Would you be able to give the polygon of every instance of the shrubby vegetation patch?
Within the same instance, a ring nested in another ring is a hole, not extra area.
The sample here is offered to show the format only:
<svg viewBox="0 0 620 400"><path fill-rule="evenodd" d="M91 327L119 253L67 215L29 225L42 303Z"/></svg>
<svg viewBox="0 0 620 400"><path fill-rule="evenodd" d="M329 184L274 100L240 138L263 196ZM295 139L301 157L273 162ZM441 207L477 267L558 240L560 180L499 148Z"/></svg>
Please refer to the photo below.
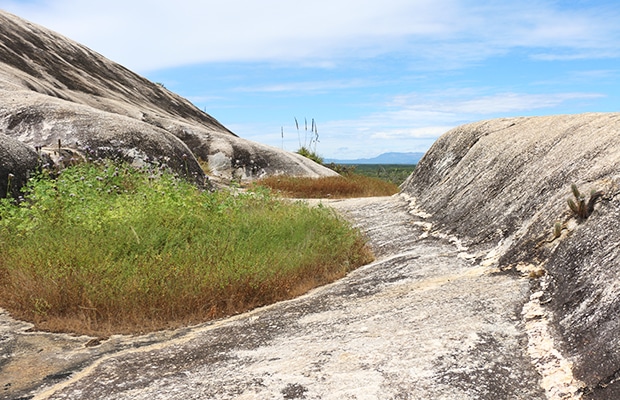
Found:
<svg viewBox="0 0 620 400"><path fill-rule="evenodd" d="M334 280L373 259L361 234L326 207L309 207L301 202L281 201L263 187L256 187L246 192L227 190L216 192L203 191L165 171L153 168L138 170L123 164L107 162L98 164L88 163L64 169L56 178L43 173L31 179L20 203L5 198L0 201L0 305L18 318L33 321L39 329L97 334L140 332L184 325L245 311L251 308L296 296L311 288Z"/></svg>

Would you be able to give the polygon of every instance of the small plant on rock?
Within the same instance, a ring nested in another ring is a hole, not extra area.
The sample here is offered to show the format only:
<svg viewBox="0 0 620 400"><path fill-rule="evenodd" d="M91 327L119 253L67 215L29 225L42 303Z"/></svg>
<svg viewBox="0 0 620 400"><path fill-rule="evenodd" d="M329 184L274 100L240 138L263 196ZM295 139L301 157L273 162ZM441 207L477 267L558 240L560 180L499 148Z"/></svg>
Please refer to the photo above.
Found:
<svg viewBox="0 0 620 400"><path fill-rule="evenodd" d="M554 228L553 233L554 239L560 238L563 227L561 222L557 221L556 222L554 225Z"/></svg>
<svg viewBox="0 0 620 400"><path fill-rule="evenodd" d="M319 164L323 164L323 159L316 151L316 146L319 141L318 128L313 117L311 124L310 135L309 137L308 130L308 123L307 119L304 119L304 126L305 132L303 145L301 141L301 136L299 130L299 124L297 118L294 118L298 136L299 144L299 148L296 153L314 161ZM283 137L283 130L282 135Z"/></svg>
<svg viewBox="0 0 620 400"><path fill-rule="evenodd" d="M305 147L300 147L302 148L298 149L296 153L305 157L319 164L323 164L323 158L314 151L312 151Z"/></svg>
<svg viewBox="0 0 620 400"><path fill-rule="evenodd" d="M594 210L595 203L604 195L604 191L599 191L593 190L591 191L589 200L586 202L585 196L582 195L575 184L572 184L571 187L572 192L575 198L575 200L569 198L567 202L572 212L576 215L578 219L583 220L587 219L591 215Z"/></svg>

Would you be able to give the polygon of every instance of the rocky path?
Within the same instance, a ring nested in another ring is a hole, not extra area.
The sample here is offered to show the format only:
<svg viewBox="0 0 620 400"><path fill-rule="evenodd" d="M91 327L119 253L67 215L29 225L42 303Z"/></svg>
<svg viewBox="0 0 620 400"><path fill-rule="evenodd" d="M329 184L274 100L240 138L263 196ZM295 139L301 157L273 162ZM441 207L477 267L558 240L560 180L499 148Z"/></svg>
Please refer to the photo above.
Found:
<svg viewBox="0 0 620 400"><path fill-rule="evenodd" d="M315 290L300 298L266 307L228 319L172 332L162 332L138 338L118 336L91 347L84 346L90 338L27 332L27 326L0 314L0 399L206 399L545 399L543 381L528 352L528 337L521 311L530 294L529 280L511 275L493 273L492 269L474 264L461 254L462 249L448 240L427 237L402 197L358 199L329 202L367 233L379 260L357 270L338 282Z"/></svg>

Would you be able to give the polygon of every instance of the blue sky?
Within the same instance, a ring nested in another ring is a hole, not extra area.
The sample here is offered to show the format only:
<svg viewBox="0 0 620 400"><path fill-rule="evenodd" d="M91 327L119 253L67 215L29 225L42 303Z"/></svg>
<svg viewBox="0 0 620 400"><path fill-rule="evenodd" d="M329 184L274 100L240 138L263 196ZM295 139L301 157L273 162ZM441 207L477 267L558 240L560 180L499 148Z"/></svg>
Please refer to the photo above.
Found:
<svg viewBox="0 0 620 400"><path fill-rule="evenodd" d="M0 0L2 9L55 30L189 99L243 138L295 151L300 143L293 120L315 119L320 137L316 149L323 157L345 159L372 157L387 151L426 151L441 134L460 124L498 117L620 111L620 3L616 1L591 1L383 0L179 0L175 1L153 0L30 0L26 1Z"/></svg>

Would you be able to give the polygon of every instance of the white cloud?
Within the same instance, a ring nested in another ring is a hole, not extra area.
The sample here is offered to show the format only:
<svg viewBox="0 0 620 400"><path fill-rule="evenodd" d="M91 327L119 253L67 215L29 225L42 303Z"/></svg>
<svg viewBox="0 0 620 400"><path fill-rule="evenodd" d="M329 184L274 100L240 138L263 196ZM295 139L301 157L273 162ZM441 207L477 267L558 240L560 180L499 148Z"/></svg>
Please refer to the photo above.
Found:
<svg viewBox="0 0 620 400"><path fill-rule="evenodd" d="M506 114L525 111L531 112L542 109L555 107L567 102L597 99L606 96L599 93L557 93L535 94L506 92L489 95L480 94L480 89L459 89L461 90L446 91L438 93L420 94L413 94L409 96L396 96L390 105L399 109L393 111L389 111L379 117L390 116L392 120L396 119L405 120L458 120L482 118L494 114Z"/></svg>
<svg viewBox="0 0 620 400"><path fill-rule="evenodd" d="M317 65L331 65L339 60L369 57L394 52L405 54L409 57L435 61L432 67L453 67L468 61L479 60L494 54L501 54L515 47L537 49L538 58L567 57L574 54L586 54L604 57L617 54L619 40L618 11L594 7L578 10L559 9L560 3L549 1L518 2L467 0L316 0L309 2L282 0L201 0L101 1L57 0L22 2L12 0L4 2L3 8L56 30L133 69L144 71L194 63L221 61L268 61L313 63Z"/></svg>
<svg viewBox="0 0 620 400"><path fill-rule="evenodd" d="M334 90L346 89L373 86L377 86L379 82L369 82L361 80L335 80L331 81L302 81L269 85L242 87L234 88L233 91L242 92L266 92L270 93L281 92L304 93L309 93L326 92Z"/></svg>
<svg viewBox="0 0 620 400"><path fill-rule="evenodd" d="M458 125L483 119L523 112L531 115L538 111L577 101L586 101L602 97L599 93L566 93L548 94L502 93L488 96L479 94L479 90L469 89L455 90L451 97L446 97L446 93L414 94L407 96L397 96L388 105L389 109L352 120L328 121L321 124L323 134L322 147L330 149L340 149L343 154L327 154L332 158L346 158L346 154L351 154L351 158L357 158L358 153L365 157L370 157L388 151L426 151L439 136Z"/></svg>
<svg viewBox="0 0 620 400"><path fill-rule="evenodd" d="M405 0L386 0L382 2L371 0L315 0L309 3L285 0L238 0L216 1L181 0L174 2L167 0L135 1L116 0L98 1L58 0L32 4L9 1L4 8L41 23L91 47L109 57L138 69L163 67L182 64L212 61L239 61L315 59L319 62L350 51L375 54L393 46L390 39L413 34L423 35L440 33L451 28L442 16L453 0L423 0L412 2Z"/></svg>
<svg viewBox="0 0 620 400"><path fill-rule="evenodd" d="M445 106L445 109L455 113L481 116L493 114L503 114L549 108L557 106L568 101L582 100L586 100L604 97L603 95L595 93L568 93L546 94L501 93L495 95L482 97L458 102Z"/></svg>

